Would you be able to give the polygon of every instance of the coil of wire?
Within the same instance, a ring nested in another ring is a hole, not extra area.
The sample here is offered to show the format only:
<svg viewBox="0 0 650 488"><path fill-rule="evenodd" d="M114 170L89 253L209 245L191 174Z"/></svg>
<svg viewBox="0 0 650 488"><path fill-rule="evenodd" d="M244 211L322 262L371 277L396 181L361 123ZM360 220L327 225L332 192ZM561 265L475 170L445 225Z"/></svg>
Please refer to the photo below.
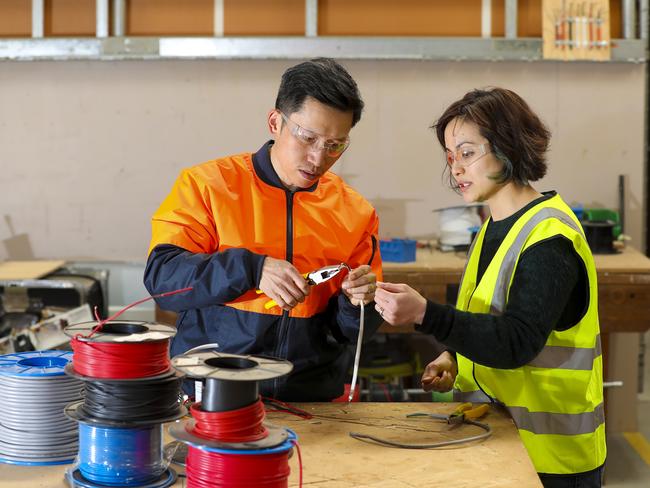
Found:
<svg viewBox="0 0 650 488"><path fill-rule="evenodd" d="M83 385L80 380L64 375L64 367L72 358L72 353L65 351L33 351L0 356L0 462L13 464L36 465L65 464L73 461L78 451L78 432L77 423L64 416L65 404L83 399Z"/></svg>

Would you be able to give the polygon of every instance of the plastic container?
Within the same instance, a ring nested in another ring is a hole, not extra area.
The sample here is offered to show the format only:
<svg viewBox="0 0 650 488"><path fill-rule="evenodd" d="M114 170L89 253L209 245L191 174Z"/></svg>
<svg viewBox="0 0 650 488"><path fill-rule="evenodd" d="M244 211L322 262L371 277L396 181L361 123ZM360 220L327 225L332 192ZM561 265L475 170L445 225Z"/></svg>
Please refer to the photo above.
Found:
<svg viewBox="0 0 650 488"><path fill-rule="evenodd" d="M382 261L389 262L411 262L416 260L416 241L408 239L392 239L390 240L380 240L380 249Z"/></svg>
<svg viewBox="0 0 650 488"><path fill-rule="evenodd" d="M613 223L612 234L614 239L617 239L621 233L621 229L619 213L615 210L600 208L590 208L584 210L583 220L600 223L601 222L611 221Z"/></svg>
<svg viewBox="0 0 650 488"><path fill-rule="evenodd" d="M576 204L576 205L571 207L571 209L579 220L583 220L584 216L584 207L580 204Z"/></svg>

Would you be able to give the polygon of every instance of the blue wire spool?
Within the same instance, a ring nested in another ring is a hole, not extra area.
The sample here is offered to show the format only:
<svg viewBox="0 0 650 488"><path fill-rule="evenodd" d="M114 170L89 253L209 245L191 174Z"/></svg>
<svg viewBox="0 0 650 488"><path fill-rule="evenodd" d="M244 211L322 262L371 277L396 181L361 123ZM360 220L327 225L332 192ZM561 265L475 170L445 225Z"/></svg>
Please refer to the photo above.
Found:
<svg viewBox="0 0 650 488"><path fill-rule="evenodd" d="M36 377L59 376L64 375L64 368L72 359L72 352L68 351L52 350L36 351L9 354L0 356L0 374L8 376L21 377Z"/></svg>
<svg viewBox="0 0 650 488"><path fill-rule="evenodd" d="M281 444L270 448L254 449L245 450L225 449L210 447L192 442L186 442L187 444L204 451L213 452L223 454L248 455L266 455L284 452L288 451L294 447L293 441L297 440L298 438L296 433L290 429L286 428L284 429L288 433L287 440Z"/></svg>
<svg viewBox="0 0 650 488"><path fill-rule="evenodd" d="M173 469L169 468L164 471L158 478L144 485L137 485L137 488L166 488L176 483L177 474ZM83 477L80 470L78 468L73 471L66 473L66 479L70 485L76 488L105 488L110 485L102 485L89 481Z"/></svg>
<svg viewBox="0 0 650 488"><path fill-rule="evenodd" d="M145 427L135 428L118 428L111 426L100 426L79 422L79 461L78 468L84 482L97 483L102 485L127 487L136 486L148 486L160 479L166 470L162 457L162 424Z"/></svg>
<svg viewBox="0 0 650 488"><path fill-rule="evenodd" d="M157 479L144 485L138 485L138 488L166 488L171 486L177 481L177 474L173 469L169 468L164 471ZM69 485L75 488L105 488L109 485L99 485L84 479L79 469L75 469L74 471L66 473L66 479L69 483Z"/></svg>

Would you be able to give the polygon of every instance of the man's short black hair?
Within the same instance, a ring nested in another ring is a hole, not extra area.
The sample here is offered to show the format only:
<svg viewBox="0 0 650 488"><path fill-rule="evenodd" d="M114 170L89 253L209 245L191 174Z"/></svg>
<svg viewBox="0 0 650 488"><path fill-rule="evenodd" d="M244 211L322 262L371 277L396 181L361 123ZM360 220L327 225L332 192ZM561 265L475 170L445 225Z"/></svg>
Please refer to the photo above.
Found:
<svg viewBox="0 0 650 488"><path fill-rule="evenodd" d="M310 97L325 105L329 106L344 112L353 112L352 127L360 120L364 105L357 84L345 68L331 58L316 58L291 67L284 72L274 107L287 115L300 111L306 98Z"/></svg>

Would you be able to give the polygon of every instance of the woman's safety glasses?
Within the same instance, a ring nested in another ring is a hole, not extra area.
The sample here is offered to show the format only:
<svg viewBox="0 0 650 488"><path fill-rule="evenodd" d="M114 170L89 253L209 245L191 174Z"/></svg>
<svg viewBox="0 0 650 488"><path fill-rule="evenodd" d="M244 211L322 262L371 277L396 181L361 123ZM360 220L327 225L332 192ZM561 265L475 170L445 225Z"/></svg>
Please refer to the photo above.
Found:
<svg viewBox="0 0 650 488"><path fill-rule="evenodd" d="M478 144L480 145L468 144L463 144L454 151L446 149L446 161L448 166L452 167L455 162L463 169L468 167L477 161L483 156L489 152L490 143Z"/></svg>

